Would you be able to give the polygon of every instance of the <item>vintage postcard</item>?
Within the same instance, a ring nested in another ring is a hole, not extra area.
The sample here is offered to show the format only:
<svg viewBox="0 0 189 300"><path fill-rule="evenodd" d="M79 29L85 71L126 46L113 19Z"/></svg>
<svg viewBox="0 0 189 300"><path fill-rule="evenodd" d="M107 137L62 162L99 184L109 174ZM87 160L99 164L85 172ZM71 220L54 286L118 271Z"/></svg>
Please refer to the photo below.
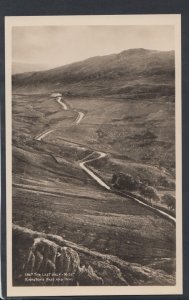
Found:
<svg viewBox="0 0 189 300"><path fill-rule="evenodd" d="M141 295L182 294L182 208L181 143L181 15L123 15L119 16L75 16L5 17L6 61L6 152L7 230L7 296L14 296L116 295Z"/></svg>

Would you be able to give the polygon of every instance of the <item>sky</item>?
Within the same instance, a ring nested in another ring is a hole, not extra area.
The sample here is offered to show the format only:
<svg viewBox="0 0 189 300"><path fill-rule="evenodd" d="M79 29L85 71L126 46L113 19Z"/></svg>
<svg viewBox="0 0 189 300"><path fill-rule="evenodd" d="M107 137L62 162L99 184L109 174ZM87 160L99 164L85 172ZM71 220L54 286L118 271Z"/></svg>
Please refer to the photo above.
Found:
<svg viewBox="0 0 189 300"><path fill-rule="evenodd" d="M13 61L35 64L49 64L58 66L82 60L94 56L116 53L132 48L142 48L166 51L174 49L174 26L140 26L127 25L123 26L114 26L110 25L102 26L76 26L27 26L13 27L12 36L12 53Z"/></svg>

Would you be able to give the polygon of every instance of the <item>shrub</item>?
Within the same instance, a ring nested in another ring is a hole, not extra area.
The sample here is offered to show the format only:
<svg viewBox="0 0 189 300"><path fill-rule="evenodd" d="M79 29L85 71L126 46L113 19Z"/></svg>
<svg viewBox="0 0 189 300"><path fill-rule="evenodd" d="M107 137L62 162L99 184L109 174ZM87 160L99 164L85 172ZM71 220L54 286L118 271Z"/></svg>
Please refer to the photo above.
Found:
<svg viewBox="0 0 189 300"><path fill-rule="evenodd" d="M134 179L132 175L128 174L124 174L120 173L121 174L113 174L112 179L112 185L116 188L122 190L126 189L130 191L132 191L137 190L139 185L139 181L138 179Z"/></svg>
<svg viewBox="0 0 189 300"><path fill-rule="evenodd" d="M159 178L159 184L164 187L169 187L169 183L167 177L163 175L162 174Z"/></svg>
<svg viewBox="0 0 189 300"><path fill-rule="evenodd" d="M166 176L162 175L159 177L159 184L163 187L169 188L173 188L174 189L175 188L175 184L174 181L169 180Z"/></svg>
<svg viewBox="0 0 189 300"><path fill-rule="evenodd" d="M162 197L161 199L163 203L165 203L169 209L174 210L175 210L176 202L176 201L175 197L168 193L165 193Z"/></svg>
<svg viewBox="0 0 189 300"><path fill-rule="evenodd" d="M141 194L142 195L150 200L160 201L160 199L156 189L153 187L145 185L141 185L139 189Z"/></svg>

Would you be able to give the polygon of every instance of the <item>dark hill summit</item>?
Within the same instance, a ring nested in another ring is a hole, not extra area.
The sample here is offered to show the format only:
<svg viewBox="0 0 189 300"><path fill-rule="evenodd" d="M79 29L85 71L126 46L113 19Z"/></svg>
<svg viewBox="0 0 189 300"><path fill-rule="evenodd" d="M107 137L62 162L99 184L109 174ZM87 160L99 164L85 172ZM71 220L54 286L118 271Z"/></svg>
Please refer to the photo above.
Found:
<svg viewBox="0 0 189 300"><path fill-rule="evenodd" d="M147 98L154 98L154 96L174 96L174 51L161 51L141 49L129 49L118 54L114 54L103 56L97 56L78 62L70 64L46 71L34 72L13 75L13 90L22 90L30 92L62 91L62 93L76 96L80 95L85 96L117 95L128 96L132 98L141 98L141 94L145 94Z"/></svg>

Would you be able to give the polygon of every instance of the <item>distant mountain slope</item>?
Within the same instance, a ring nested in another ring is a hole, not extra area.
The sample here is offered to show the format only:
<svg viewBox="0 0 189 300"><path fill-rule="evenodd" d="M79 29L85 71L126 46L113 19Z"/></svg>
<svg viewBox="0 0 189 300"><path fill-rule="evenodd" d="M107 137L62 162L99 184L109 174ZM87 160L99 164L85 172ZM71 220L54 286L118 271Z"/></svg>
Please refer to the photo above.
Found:
<svg viewBox="0 0 189 300"><path fill-rule="evenodd" d="M35 64L20 62L13 62L12 65L12 74L19 74L27 72L34 72L46 70L56 67L54 65L46 64Z"/></svg>
<svg viewBox="0 0 189 300"><path fill-rule="evenodd" d="M136 93L139 97L145 93L146 97L150 98L158 95L163 96L169 96L174 95L174 51L160 51L141 49L130 49L117 54L93 57L85 60L46 71L25 73L26 74L13 75L13 88L17 90L18 89L32 91L35 87L35 91L61 91L73 95L93 96L100 95L110 95L114 94L123 95L130 95L135 98Z"/></svg>

